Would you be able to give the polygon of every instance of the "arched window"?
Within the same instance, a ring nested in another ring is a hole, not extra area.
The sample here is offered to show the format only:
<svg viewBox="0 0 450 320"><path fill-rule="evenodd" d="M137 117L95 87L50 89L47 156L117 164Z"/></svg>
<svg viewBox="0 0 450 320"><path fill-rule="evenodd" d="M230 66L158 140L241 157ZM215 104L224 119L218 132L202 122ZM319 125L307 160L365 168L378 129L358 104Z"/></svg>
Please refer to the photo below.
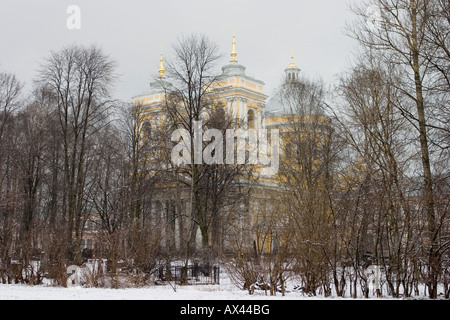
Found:
<svg viewBox="0 0 450 320"><path fill-rule="evenodd" d="M148 144L150 140L151 134L151 126L150 122L147 121L143 123L142 130L142 141L144 145Z"/></svg>
<svg viewBox="0 0 450 320"><path fill-rule="evenodd" d="M253 110L249 110L248 113L247 117L248 127L250 129L256 129L256 121L255 112Z"/></svg>

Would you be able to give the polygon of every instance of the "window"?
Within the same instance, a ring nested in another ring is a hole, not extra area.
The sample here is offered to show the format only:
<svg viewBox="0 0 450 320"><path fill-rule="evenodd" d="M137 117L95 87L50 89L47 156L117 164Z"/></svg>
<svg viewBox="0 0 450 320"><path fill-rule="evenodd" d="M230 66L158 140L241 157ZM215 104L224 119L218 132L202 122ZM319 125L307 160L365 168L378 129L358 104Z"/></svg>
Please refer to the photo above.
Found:
<svg viewBox="0 0 450 320"><path fill-rule="evenodd" d="M249 129L255 129L256 127L256 123L255 112L253 110L249 110L247 115L248 125Z"/></svg>
<svg viewBox="0 0 450 320"><path fill-rule="evenodd" d="M145 146L150 140L151 132L151 124L147 121L143 124L142 129L142 141Z"/></svg>

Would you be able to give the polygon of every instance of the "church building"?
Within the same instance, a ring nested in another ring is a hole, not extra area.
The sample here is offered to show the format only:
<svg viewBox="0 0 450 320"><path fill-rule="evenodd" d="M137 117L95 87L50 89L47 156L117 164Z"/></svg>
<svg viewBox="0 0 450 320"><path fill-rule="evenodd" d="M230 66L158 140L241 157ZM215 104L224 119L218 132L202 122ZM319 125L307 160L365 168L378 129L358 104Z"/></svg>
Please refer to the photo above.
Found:
<svg viewBox="0 0 450 320"><path fill-rule="evenodd" d="M280 185L279 175L269 176L256 169L252 177L239 177L239 185L236 192L244 196L236 198L231 208L223 208L220 223L212 219L207 245L221 252L226 252L228 248L250 251L260 254L272 252L283 239L277 234L277 226L282 219L282 197L283 189ZM235 34L233 36L231 60L222 67L222 72L212 90L216 92L216 97L221 103L229 117L235 119L246 129L254 130L258 136L262 130L277 130L281 131L280 142L280 160L285 161L286 143L282 140L289 127L290 112L272 99L268 102L269 97L264 93L264 82L248 75L244 66L238 62L237 57ZM190 215L192 199L188 187L177 184L163 185L153 197L150 205L155 228L159 225L163 244L175 250L181 252L185 250L186 242L190 245L198 248L205 245L199 228L195 226L196 222ZM141 116L143 140L159 129L164 128L169 120L165 100L172 85L165 79L163 54L161 53L159 78L150 84L150 88L146 93L132 97L136 110ZM300 68L295 64L294 57L285 70L286 83L299 81Z"/></svg>

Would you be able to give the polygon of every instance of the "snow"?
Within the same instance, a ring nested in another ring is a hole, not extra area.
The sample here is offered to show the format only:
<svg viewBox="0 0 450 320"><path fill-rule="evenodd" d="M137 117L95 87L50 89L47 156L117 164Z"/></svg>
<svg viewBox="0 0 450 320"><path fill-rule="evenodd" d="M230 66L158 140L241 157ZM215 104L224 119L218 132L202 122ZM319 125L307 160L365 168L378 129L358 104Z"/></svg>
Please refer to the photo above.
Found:
<svg viewBox="0 0 450 320"><path fill-rule="evenodd" d="M187 300L191 301L202 300L225 300L229 301L248 300L262 300L266 301L273 300L328 300L332 299L347 300L345 299L354 300L351 298L332 297L324 298L323 296L309 297L293 290L288 290L284 296L279 292L274 296L266 295L263 290L256 290L253 295L249 295L248 291L239 289L231 283L227 283L219 285L175 286L175 290L171 285L158 285L139 288L127 288L121 289L73 287L69 288L46 285L31 286L23 284L0 284L0 300ZM388 299L391 297L385 297L382 299Z"/></svg>
<svg viewBox="0 0 450 320"><path fill-rule="evenodd" d="M234 301L247 300L251 301L290 300L355 300L348 296L343 298L334 296L325 298L321 295L314 297L307 296L296 290L294 290L296 281L291 281L290 285L287 285L285 297L279 292L274 296L270 296L268 291L266 296L265 290L255 290L254 295L249 295L248 290L242 290L233 283L227 273L221 270L220 285L197 285L181 286L173 282L162 285L152 285L144 287L134 288L121 288L117 289L105 288L96 288L75 286L68 288L46 284L33 286L22 284L0 284L0 300L157 300L164 300L193 301L210 300L215 301L219 300ZM381 298L383 300L393 300L392 296L386 295ZM373 295L369 300L377 300ZM361 297L359 299L368 300Z"/></svg>
<svg viewBox="0 0 450 320"><path fill-rule="evenodd" d="M128 288L120 289L75 287L67 288L48 285L40 285L34 286L9 284L0 284L0 300L188 300L192 301L199 300L258 300L301 299L302 295L298 292L288 292L284 298L279 292L276 296L265 295L264 291L255 291L255 294L251 295L245 290L241 290L234 285L225 273L221 273L221 285L200 285L182 286L172 283L170 284L149 286L140 288Z"/></svg>
<svg viewBox="0 0 450 320"><path fill-rule="evenodd" d="M0 284L0 300L187 300L191 301L200 300L293 300L305 299L312 300L320 300L322 297L309 297L302 295L299 291L289 290L284 297L278 291L276 296L271 296L262 290L256 290L253 295L249 295L248 291L237 288L225 273L221 273L221 285L201 285L183 286L171 284L149 286L140 288L125 288L121 289L99 288L72 287L68 288L48 285L41 285L33 286L22 284Z"/></svg>
<svg viewBox="0 0 450 320"><path fill-rule="evenodd" d="M246 291L234 290L217 285L211 286L177 286L175 291L169 286L156 286L140 288L115 289L85 288L77 287L69 288L42 286L12 285L0 285L0 300L238 300L243 299L247 300L278 299L282 299L281 294L274 297L265 296L263 292L250 296ZM297 300L300 295L296 295Z"/></svg>
<svg viewBox="0 0 450 320"><path fill-rule="evenodd" d="M308 315L308 308L316 313L319 300L333 302L337 302L328 307L319 309L322 316L330 311L330 316L335 316L339 309L346 313L350 306L343 302L353 303L354 299L333 297L329 298L317 297L309 297L295 291L288 292L284 297L279 293L275 296L265 295L264 291L257 291L252 296L246 291L241 290L230 283L218 285L190 286L176 286L176 293L170 285L158 286L152 286L141 288L111 289L72 287L68 288L42 285L37 286L0 284L0 300L5 300L9 303L13 300L70 300L101 301L145 300L145 306L150 309L161 307L168 318L178 318L183 308L202 307L207 306L214 309L214 316L221 315L225 316L226 308L233 310L237 306L267 308L271 316L275 315L280 319L288 319L300 309ZM121 308L100 308L96 307L89 310L90 316L93 312L100 312L99 316L104 317L105 312L116 317ZM408 310L401 308L389 308L392 317L392 310L400 312L398 316L405 317L405 311L412 312L412 305L408 303ZM32 312L36 312L32 307L19 311ZM383 297L384 302L396 300L389 297ZM367 301L367 299L359 298L358 302ZM130 309L124 309L128 313ZM206 319L210 317L203 315Z"/></svg>

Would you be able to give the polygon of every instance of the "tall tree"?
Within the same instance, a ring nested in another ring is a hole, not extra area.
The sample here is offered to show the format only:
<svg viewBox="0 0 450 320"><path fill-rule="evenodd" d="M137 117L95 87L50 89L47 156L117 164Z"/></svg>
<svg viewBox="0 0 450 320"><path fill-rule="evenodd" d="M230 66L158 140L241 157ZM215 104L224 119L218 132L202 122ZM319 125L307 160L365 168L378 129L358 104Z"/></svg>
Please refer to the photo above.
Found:
<svg viewBox="0 0 450 320"><path fill-rule="evenodd" d="M43 177L43 158L45 150L45 141L49 137L44 133L47 122L47 114L45 109L41 109L41 105L34 101L21 111L16 118L15 143L15 150L14 155L17 160L17 170L23 201L23 211L20 234L20 250L24 266L29 266L33 245L32 240L33 234L37 236L38 230L34 224L38 222L37 215L39 213L38 200L38 195Z"/></svg>
<svg viewBox="0 0 450 320"><path fill-rule="evenodd" d="M72 45L50 55L41 66L37 81L43 88L52 95L55 109L59 123L59 132L62 138L64 165L64 177L65 213L67 218L66 241L71 250L70 255L73 260L79 262L81 255L80 247L83 227L86 215L86 190L87 176L92 157L90 153L93 149L92 135L103 125L107 115L109 94L114 75L115 62L113 61L96 46L84 47Z"/></svg>
<svg viewBox="0 0 450 320"><path fill-rule="evenodd" d="M399 101L395 105L411 123L417 131L420 148L421 165L423 176L423 201L427 219L428 231L428 236L430 243L428 250L429 279L427 283L430 291L430 297L437 298L437 284L439 276L442 252L438 245L440 228L440 220L442 212L436 211L436 197L434 191L433 167L430 147L430 143L434 122L431 118L434 106L427 88L432 84L432 68L436 59L430 59L430 50L429 44L426 40L429 35L429 27L432 19L431 8L440 8L435 6L438 0L402 0L398 1L382 0L374 0L357 5L353 8L356 14L361 18L350 30L350 34L363 46L374 49L380 53L379 57L387 64L393 66L396 73L401 75L395 85L403 94L405 98ZM370 12L369 5L378 9L378 16L367 16ZM366 23L374 17L374 23ZM446 5L440 7L445 10Z"/></svg>
<svg viewBox="0 0 450 320"><path fill-rule="evenodd" d="M285 124L281 129L284 148L283 161L281 161L279 178L286 191L284 200L287 205L288 218L295 228L293 235L295 246L294 252L298 258L296 267L303 280L305 290L310 294L316 295L316 290L322 285L327 295L329 293L328 266L323 253L328 251L329 247L330 228L330 205L327 193L331 179L331 167L332 155L331 144L333 132L330 119L326 117L324 110L324 103L326 94L323 83L309 80L305 78L293 79L287 78L275 97L284 109ZM317 232L319 227L322 232Z"/></svg>
<svg viewBox="0 0 450 320"><path fill-rule="evenodd" d="M362 201L356 201L359 210L355 210L363 223L361 227L361 240L355 247L358 254L353 254L355 270L364 282L368 280L362 268L367 261L368 252L372 263L385 266L387 281L393 295L398 295L401 284L411 288L410 278L417 280L411 266L419 249L418 243L413 241L413 221L417 219L417 211L410 207L411 182L413 178L408 170L414 163L414 158L408 145L412 138L410 134L410 125L395 106L396 101L402 98L402 93L392 84L397 81L394 75L374 58L369 49L361 62L347 75L341 79L340 92L344 102L339 109L340 119L336 118L341 132L347 139L359 162L354 165L353 173L359 182L355 183L356 196ZM409 289L405 288L405 295L411 294ZM363 254L366 254L366 259L361 259ZM419 223L414 226L419 229ZM367 288L367 282L363 287Z"/></svg>
<svg viewBox="0 0 450 320"><path fill-rule="evenodd" d="M13 243L15 218L15 214L18 209L17 188L17 180L14 173L16 168L14 158L14 124L16 115L21 103L21 94L23 85L14 75L0 70L0 276L5 282L11 258L11 252Z"/></svg>
<svg viewBox="0 0 450 320"><path fill-rule="evenodd" d="M203 129L201 122L206 120L206 116L212 105L211 87L218 77L214 69L219 58L217 45L203 35L197 35L193 34L179 39L177 43L173 46L174 58L168 62L167 73L172 85L166 95L166 101L167 111L176 128L186 129L190 136L190 141L184 141L190 148L190 157L189 170L183 173L189 177L189 185L191 192L191 212L190 217L193 222L192 226L190 243L195 245L195 236L197 227L199 227L202 235L202 240L203 247L207 247L209 243L209 225L201 204L200 183L203 176L202 171L203 164L198 161L197 156L203 152L203 141L196 141L195 131ZM200 148L201 152L196 152L196 147Z"/></svg>

